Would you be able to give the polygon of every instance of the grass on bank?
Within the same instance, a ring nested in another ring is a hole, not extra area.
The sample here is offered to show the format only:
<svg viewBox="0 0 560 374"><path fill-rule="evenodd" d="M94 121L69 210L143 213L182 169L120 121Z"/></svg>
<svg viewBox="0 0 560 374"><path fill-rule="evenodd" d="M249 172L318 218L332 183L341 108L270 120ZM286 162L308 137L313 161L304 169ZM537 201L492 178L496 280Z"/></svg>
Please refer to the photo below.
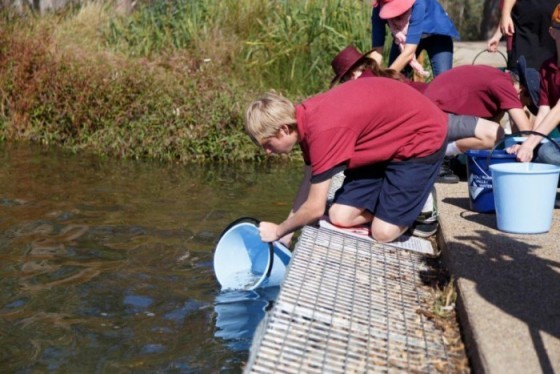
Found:
<svg viewBox="0 0 560 374"><path fill-rule="evenodd" d="M0 21L0 138L6 140L25 140L123 158L144 158L181 163L212 160L225 161L261 160L264 156L242 131L245 106L258 94L272 87L295 100L327 89L331 76L330 59L351 40L364 50L369 42L369 5L361 1L339 0L310 1L230 0L211 0L203 1L177 0L143 5L129 16L118 16L110 5L96 2L39 17L31 13L20 15L4 12Z"/></svg>

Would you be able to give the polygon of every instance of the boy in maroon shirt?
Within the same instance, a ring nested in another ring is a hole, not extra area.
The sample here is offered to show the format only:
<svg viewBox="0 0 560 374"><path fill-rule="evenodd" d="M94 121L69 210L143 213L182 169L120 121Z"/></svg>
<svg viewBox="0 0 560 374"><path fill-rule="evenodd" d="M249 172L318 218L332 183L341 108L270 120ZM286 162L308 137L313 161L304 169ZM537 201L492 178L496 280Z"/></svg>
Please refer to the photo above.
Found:
<svg viewBox="0 0 560 374"><path fill-rule="evenodd" d="M429 85L423 93L428 97L440 108L446 112L461 115L469 115L498 122L506 111L519 130L532 130L532 125L523 108L527 106L536 113L538 102L539 78L536 69L527 68L523 55L519 60L518 65L519 75L509 72L505 72L493 67L481 65L470 65L460 66L447 71L438 76ZM478 147L468 147L473 150Z"/></svg>
<svg viewBox="0 0 560 374"><path fill-rule="evenodd" d="M341 227L351 227L371 222L372 238L381 242L392 242L411 226L419 214L436 178L445 153L447 130L447 116L428 99L414 89L388 78L364 78L343 84L296 105L278 94L270 93L252 103L247 111L246 129L255 143L263 147L267 153L289 153L297 143L302 150L306 167L290 216L283 223L260 222L261 240L268 242L280 240L287 242L294 231L319 219L324 213L332 177L341 171L345 170L345 178L342 186L337 192L329 212L330 222Z"/></svg>

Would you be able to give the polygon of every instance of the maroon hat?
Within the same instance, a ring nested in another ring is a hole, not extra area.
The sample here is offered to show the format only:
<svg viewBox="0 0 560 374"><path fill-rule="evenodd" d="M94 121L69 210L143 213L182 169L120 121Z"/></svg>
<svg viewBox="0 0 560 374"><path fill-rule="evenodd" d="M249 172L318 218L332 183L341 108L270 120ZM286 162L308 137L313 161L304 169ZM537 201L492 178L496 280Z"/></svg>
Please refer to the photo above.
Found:
<svg viewBox="0 0 560 374"><path fill-rule="evenodd" d="M385 19L390 19L401 15L411 8L415 1L416 0L381 0L381 9L379 14L380 18Z"/></svg>
<svg viewBox="0 0 560 374"><path fill-rule="evenodd" d="M331 81L331 87L334 85L351 70L362 62L370 52L368 52L365 54L360 53L357 48L352 45L349 45L344 49L336 55L336 57L332 60L331 65L335 73L335 77Z"/></svg>

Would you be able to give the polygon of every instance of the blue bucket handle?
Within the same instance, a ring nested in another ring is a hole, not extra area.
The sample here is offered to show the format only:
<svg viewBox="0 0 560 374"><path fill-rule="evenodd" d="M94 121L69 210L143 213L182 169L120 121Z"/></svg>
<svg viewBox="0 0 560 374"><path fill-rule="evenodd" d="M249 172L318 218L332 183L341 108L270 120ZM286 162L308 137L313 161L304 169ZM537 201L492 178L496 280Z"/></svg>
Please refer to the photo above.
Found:
<svg viewBox="0 0 560 374"><path fill-rule="evenodd" d="M550 137L549 136L539 132L530 130L525 130L521 131L510 134L513 137L521 135L537 135L547 139L555 145L558 149L560 152L560 145L559 145ZM504 137L497 143L496 143L487 157L485 167L487 171L489 168L489 163L493 153L496 149L499 146L505 141L506 137Z"/></svg>
<svg viewBox="0 0 560 374"><path fill-rule="evenodd" d="M251 217L240 217L228 225L223 231L218 240L219 241L223 236L227 232L233 227L241 223L249 223L254 225L258 227L261 221ZM269 242L268 245L270 261L270 264L267 270L266 276L269 277L271 273L273 267L274 259L274 250L272 242Z"/></svg>

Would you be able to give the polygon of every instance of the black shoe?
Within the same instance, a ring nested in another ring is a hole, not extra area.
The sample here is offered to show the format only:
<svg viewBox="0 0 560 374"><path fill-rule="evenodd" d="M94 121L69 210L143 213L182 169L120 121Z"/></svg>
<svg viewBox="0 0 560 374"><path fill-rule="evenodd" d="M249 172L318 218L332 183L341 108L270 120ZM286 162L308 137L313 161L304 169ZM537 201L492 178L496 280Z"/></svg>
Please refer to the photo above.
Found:
<svg viewBox="0 0 560 374"><path fill-rule="evenodd" d="M436 183L442 183L451 184L458 183L459 181L459 177L451 172L450 170L448 173L444 173L440 171L440 173L436 180Z"/></svg>
<svg viewBox="0 0 560 374"><path fill-rule="evenodd" d="M446 157L441 167L440 166L439 174L436 180L437 183L445 183L450 184L459 182L459 177L455 174L453 172L449 165L449 159Z"/></svg>
<svg viewBox="0 0 560 374"><path fill-rule="evenodd" d="M415 222L411 228L410 229L411 234L418 237L427 238L433 235L437 232L438 226L439 226L437 221L433 222L424 222L426 223L419 222Z"/></svg>

